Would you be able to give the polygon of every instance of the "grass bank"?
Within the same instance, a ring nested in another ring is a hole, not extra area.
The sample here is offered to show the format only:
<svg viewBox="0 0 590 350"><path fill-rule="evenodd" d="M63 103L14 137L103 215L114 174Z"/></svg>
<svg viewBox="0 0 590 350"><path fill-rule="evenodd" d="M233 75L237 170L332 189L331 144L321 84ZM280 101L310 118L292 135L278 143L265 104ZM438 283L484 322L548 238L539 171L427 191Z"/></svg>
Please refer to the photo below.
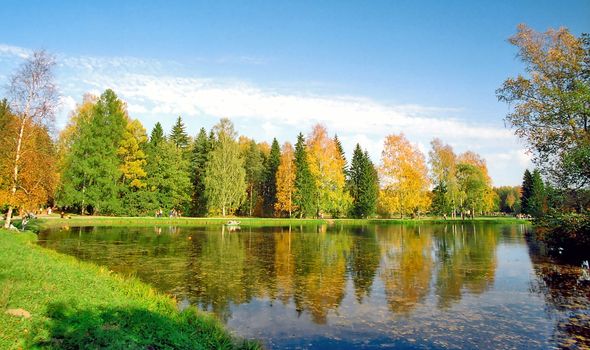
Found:
<svg viewBox="0 0 590 350"><path fill-rule="evenodd" d="M77 349L84 348L144 349L255 349L260 347L257 343L236 339L212 316L190 308L182 312L177 311L175 301L169 297L158 293L144 283L132 278L124 278L112 273L108 270L35 245L36 236L32 233L19 233L0 229L0 349L35 348ZM22 309L31 314L29 318L9 315L6 311Z"/></svg>
<svg viewBox="0 0 590 350"><path fill-rule="evenodd" d="M221 225L225 224L229 220L235 220L239 221L241 226L274 226L335 224L350 225L381 224L421 224L478 223L482 222L489 223L528 223L528 221L511 217L478 217L472 220L470 219L463 220L459 219L452 220L433 217L425 217L417 219L299 219L277 218L246 218L242 217L230 218L194 218L190 217L182 218L171 218L165 217L161 218L149 217L111 217L89 216L74 216L62 219L58 217L42 217L38 220L34 220L28 227L31 230L38 230L44 227L67 226L171 226L198 226Z"/></svg>

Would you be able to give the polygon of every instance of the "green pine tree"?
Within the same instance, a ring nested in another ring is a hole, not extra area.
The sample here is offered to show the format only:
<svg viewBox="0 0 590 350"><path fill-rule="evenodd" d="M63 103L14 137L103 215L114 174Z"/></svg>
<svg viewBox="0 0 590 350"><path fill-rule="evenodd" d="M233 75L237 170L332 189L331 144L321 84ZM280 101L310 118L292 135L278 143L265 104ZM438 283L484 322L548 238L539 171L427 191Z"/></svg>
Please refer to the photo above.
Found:
<svg viewBox="0 0 590 350"><path fill-rule="evenodd" d="M278 141L274 137L271 147L270 153L265 165L265 170L263 187L264 205L264 209L265 215L272 216L274 212L275 204L277 201L277 194L276 176L280 161L280 147Z"/></svg>
<svg viewBox="0 0 590 350"><path fill-rule="evenodd" d="M146 183L146 190L150 193L144 197L151 203L145 206L152 210L160 209L165 210L175 209L185 211L190 201L191 186L188 171L188 163L183 156L182 152L176 146L173 142L167 140L161 129L161 125L158 122L151 133L152 136L147 148L147 163L145 169L147 174Z"/></svg>
<svg viewBox="0 0 590 350"><path fill-rule="evenodd" d="M308 160L304 137L302 133L300 133L297 138L297 142L295 148L295 163L296 173L295 182L294 205L297 206L299 217L312 217L317 214L316 197L316 193L317 191L314 178L309 168Z"/></svg>
<svg viewBox="0 0 590 350"><path fill-rule="evenodd" d="M212 149L212 145L208 137L205 129L201 128L195 140L192 152L191 165L192 193L192 199L191 214L197 216L205 216L207 213L207 199L205 193L205 173L206 165Z"/></svg>
<svg viewBox="0 0 590 350"><path fill-rule="evenodd" d="M187 150L190 143L190 139L188 135L185 130L185 126L183 122L181 117L179 116L175 124L172 129L169 139L176 147L184 151Z"/></svg>
<svg viewBox="0 0 590 350"><path fill-rule="evenodd" d="M259 195L260 189L262 186L262 182L264 171L263 157L259 148L255 141L253 140L249 143L248 147L243 156L244 162L244 169L246 174L247 192L247 197L244 203L246 207L244 211L248 216L252 216Z"/></svg>
<svg viewBox="0 0 590 350"><path fill-rule="evenodd" d="M334 138L334 142L340 156L343 160L343 164L344 164L343 168L343 172L345 176L345 178L348 178L349 174L348 173L348 166L344 151L340 140L339 139L337 135L335 135Z"/></svg>
<svg viewBox="0 0 590 350"><path fill-rule="evenodd" d="M149 143L151 147L153 147L157 146L166 139L162 126L159 122L157 122L152 130L150 135L150 139Z"/></svg>
<svg viewBox="0 0 590 350"><path fill-rule="evenodd" d="M353 202L351 210L351 216L359 218L365 218L375 213L379 188L378 187L378 179L377 172L367 153L362 151L358 143L353 153L349 175L348 186Z"/></svg>

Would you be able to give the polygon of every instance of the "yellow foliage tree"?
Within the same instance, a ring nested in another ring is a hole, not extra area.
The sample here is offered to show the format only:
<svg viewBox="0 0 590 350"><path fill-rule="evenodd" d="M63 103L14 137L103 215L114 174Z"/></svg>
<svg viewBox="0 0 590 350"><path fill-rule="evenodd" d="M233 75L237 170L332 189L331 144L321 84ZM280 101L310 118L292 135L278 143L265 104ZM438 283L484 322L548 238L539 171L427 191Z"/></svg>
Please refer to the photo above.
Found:
<svg viewBox="0 0 590 350"><path fill-rule="evenodd" d="M308 155L310 170L315 180L318 189L317 208L319 213L327 212L335 216L346 213L353 200L345 189L345 175L343 170L345 165L345 161L341 155L334 139L328 137L327 131L324 126L317 124L313 129L307 140Z"/></svg>
<svg viewBox="0 0 590 350"><path fill-rule="evenodd" d="M382 188L380 199L382 201L380 207L386 210L388 214L398 213L402 218L408 214L419 214L428 208L431 200L429 188L430 184L428 177L428 172L423 154L407 140L403 134L387 136L382 153L381 164L379 172Z"/></svg>
<svg viewBox="0 0 590 350"><path fill-rule="evenodd" d="M147 141L147 135L145 129L139 120L135 119L133 120L128 120L125 132L119 148L118 153L122 161L120 168L123 178L123 182L132 189L137 189L145 187L146 183L142 180L147 176L147 174L144 168L146 163L146 155L142 148Z"/></svg>
<svg viewBox="0 0 590 350"><path fill-rule="evenodd" d="M275 204L275 210L279 212L287 212L290 218L292 213L296 208L293 203L293 196L295 189L295 177L294 150L292 146L289 142L285 142L281 149L280 163L276 175L276 180L277 194L276 192L277 201Z"/></svg>

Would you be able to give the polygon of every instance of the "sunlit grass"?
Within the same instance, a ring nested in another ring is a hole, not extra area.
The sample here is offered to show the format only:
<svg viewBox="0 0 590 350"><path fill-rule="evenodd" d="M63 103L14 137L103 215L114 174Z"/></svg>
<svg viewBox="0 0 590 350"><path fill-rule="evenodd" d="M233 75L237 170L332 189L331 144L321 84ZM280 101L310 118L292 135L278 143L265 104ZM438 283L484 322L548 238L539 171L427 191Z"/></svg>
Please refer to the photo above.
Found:
<svg viewBox="0 0 590 350"><path fill-rule="evenodd" d="M260 348L258 343L236 339L230 335L215 318L191 308L178 313L174 299L158 293L144 283L132 278L124 278L104 268L37 246L34 242L36 238L32 233L19 233L0 229L0 349L41 347L46 348L61 348L172 349L231 349L238 348L251 349ZM28 311L31 315L30 319L6 315L6 309L20 309Z"/></svg>

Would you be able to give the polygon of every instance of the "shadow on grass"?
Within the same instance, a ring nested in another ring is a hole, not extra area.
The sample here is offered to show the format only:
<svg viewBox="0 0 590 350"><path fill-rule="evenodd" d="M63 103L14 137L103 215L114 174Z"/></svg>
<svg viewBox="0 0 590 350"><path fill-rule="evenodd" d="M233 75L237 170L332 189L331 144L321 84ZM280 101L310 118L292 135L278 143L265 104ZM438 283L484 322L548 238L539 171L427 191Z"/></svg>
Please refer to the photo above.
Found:
<svg viewBox="0 0 590 350"><path fill-rule="evenodd" d="M258 343L238 340L230 336L214 319L190 309L170 317L144 309L136 308L113 308L99 307L92 309L83 309L59 303L49 305L47 315L49 319L43 326L44 331L34 333L40 334L45 333L42 339L30 339L29 346L37 348L74 349L256 349L260 347Z"/></svg>

